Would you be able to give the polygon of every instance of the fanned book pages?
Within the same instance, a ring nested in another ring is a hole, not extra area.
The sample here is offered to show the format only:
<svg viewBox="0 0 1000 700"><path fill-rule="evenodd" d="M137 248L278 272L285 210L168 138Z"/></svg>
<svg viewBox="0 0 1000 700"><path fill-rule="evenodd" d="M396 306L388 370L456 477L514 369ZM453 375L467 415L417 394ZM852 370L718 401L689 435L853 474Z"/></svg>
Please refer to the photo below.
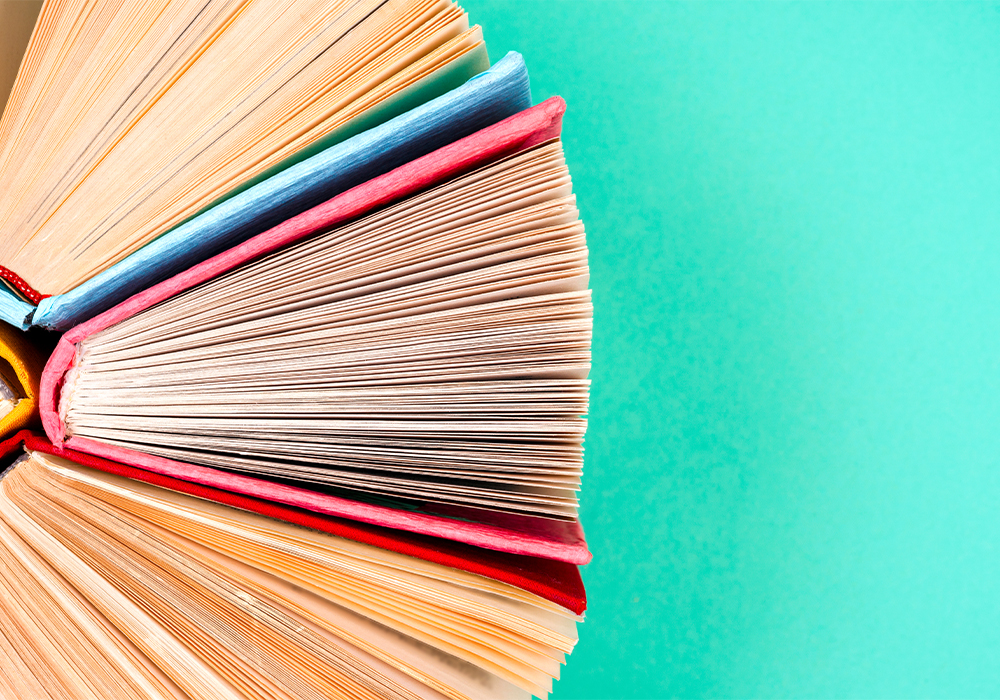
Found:
<svg viewBox="0 0 1000 700"><path fill-rule="evenodd" d="M575 518L581 444L587 405L590 318L584 241L559 144L546 144L257 262L93 335L82 344L78 370L66 386L66 433L208 465L306 483L420 500L560 518Z"/></svg>
<svg viewBox="0 0 1000 700"><path fill-rule="evenodd" d="M564 103L554 98L349 191L147 291L65 334L47 365L41 387L42 422L54 443L155 471L304 508L493 548L583 564L590 558L576 515L587 404L591 317L586 244L558 139Z"/></svg>
<svg viewBox="0 0 1000 700"><path fill-rule="evenodd" d="M177 272L361 182L530 105L524 64L514 55L480 79L466 82L490 66L480 32L453 1L447 0L230 0L110 3L97 0L49 0L43 8L0 123L0 317L15 325L64 329Z"/></svg>
<svg viewBox="0 0 1000 700"><path fill-rule="evenodd" d="M464 700L546 697L576 639L580 613L508 581L498 566L499 578L473 572L460 560L453 566L363 541L346 533L307 528L86 467L42 451L28 451L0 481L0 693L9 698L299 698L450 698Z"/></svg>
<svg viewBox="0 0 1000 700"><path fill-rule="evenodd" d="M574 646L587 603L579 568L591 559L579 517L591 356L592 315L587 244L560 138L566 104L557 96L532 107L525 61L513 51L491 66L479 30L453 0L45 0L0 120L0 434L0 651L0 698L358 699L499 700L547 696Z"/></svg>

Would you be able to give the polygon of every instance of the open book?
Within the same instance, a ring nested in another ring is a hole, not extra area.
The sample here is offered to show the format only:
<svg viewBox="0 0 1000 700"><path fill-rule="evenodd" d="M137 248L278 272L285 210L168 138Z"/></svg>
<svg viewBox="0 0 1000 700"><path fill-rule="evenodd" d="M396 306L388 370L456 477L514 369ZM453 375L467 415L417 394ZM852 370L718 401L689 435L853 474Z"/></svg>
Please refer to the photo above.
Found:
<svg viewBox="0 0 1000 700"><path fill-rule="evenodd" d="M60 449L29 435L19 436L29 449L0 479L0 665L0 696L23 698L161 698L328 697L497 699L545 697L577 639L575 626L587 605L574 567L519 558L304 514L201 487L187 496L187 485Z"/></svg>
<svg viewBox="0 0 1000 700"><path fill-rule="evenodd" d="M573 645L587 603L577 566L591 560L577 512L588 406L592 316L587 245L560 139L564 102L556 97L531 108L527 71L515 52L490 67L479 31L452 0L142 0L134 3L46 0L0 122L0 317L17 327L66 330L45 364L0 371L0 415L39 418L47 437L23 431L0 445L9 467L0 485L0 698L500 698L545 697Z"/></svg>
<svg viewBox="0 0 1000 700"><path fill-rule="evenodd" d="M285 0L105 3L94 0L53 0L45 3L0 123L0 317L16 326L65 329L149 286L363 181L529 106L527 73L519 56L511 56L474 81L489 65L480 31L451 0Z"/></svg>
<svg viewBox="0 0 1000 700"><path fill-rule="evenodd" d="M565 103L555 98L363 184L143 293L66 333L46 367L41 386L42 422L55 443L166 474L301 507L507 551L585 563L590 559L576 515L589 387L591 309L586 244L558 138Z"/></svg>

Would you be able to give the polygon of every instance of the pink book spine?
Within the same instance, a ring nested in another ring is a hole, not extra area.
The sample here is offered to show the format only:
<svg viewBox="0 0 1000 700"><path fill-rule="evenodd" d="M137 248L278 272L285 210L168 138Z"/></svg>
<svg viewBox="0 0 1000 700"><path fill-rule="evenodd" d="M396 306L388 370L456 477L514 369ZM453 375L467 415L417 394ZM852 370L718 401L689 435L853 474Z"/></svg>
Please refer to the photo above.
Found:
<svg viewBox="0 0 1000 700"><path fill-rule="evenodd" d="M251 239L142 292L65 333L42 373L39 402L43 427L52 443L165 475L331 515L444 538L491 549L584 565L591 559L580 524L520 516L493 516L493 522L481 522L367 504L204 467L165 459L88 439L67 437L60 415L60 393L67 374L74 367L78 344L86 338L164 300L270 252L411 195L487 163L558 137L566 103L556 96L536 106L358 186Z"/></svg>

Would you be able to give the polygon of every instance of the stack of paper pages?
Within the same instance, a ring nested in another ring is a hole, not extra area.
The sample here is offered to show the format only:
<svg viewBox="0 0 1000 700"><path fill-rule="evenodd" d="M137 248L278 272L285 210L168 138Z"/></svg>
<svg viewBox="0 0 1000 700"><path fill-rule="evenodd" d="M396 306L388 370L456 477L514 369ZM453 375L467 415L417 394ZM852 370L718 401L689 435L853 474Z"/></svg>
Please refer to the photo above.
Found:
<svg viewBox="0 0 1000 700"><path fill-rule="evenodd" d="M0 120L0 333L0 452L7 466L0 485L0 696L12 698L545 698L575 642L587 603L578 567L591 560L577 514L588 403L592 315L586 241L560 139L564 103L557 97L532 107L525 62L513 53L491 66L480 30L452 0L167 0L114 3L95 0L48 0L40 11Z"/></svg>

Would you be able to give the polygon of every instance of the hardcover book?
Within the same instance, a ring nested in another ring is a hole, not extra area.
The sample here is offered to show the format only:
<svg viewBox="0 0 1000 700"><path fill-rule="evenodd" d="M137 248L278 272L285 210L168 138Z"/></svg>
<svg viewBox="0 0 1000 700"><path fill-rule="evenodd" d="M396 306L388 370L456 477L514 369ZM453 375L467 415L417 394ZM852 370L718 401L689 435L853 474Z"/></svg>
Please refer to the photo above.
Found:
<svg viewBox="0 0 1000 700"><path fill-rule="evenodd" d="M586 247L558 137L565 103L555 98L352 189L135 297L64 334L41 379L41 413L46 432L55 443L180 478L331 514L450 538L476 545L583 564L590 559L576 515L587 405L591 315Z"/></svg>
<svg viewBox="0 0 1000 700"><path fill-rule="evenodd" d="M480 32L453 1L309 0L108 3L91 0L54 1L45 3L0 124L0 318L16 326L63 330L143 289L346 189L531 105L526 73L520 57L513 54L491 70ZM233 70L235 56L252 70Z"/></svg>
<svg viewBox="0 0 1000 700"><path fill-rule="evenodd" d="M577 639L575 627L587 605L575 566L497 553L315 515L185 483L62 449L28 432L0 445L4 455L27 449L0 479L0 691L11 698L243 698L247 697L498 698L545 697Z"/></svg>
<svg viewBox="0 0 1000 700"><path fill-rule="evenodd" d="M465 700L546 697L573 647L587 604L578 566L591 561L578 514L588 402L592 319L587 244L560 138L565 104L558 96L532 107L525 62L513 52L491 67L480 32L452 0L146 0L45 0L7 100L0 126L0 319L0 389L0 440L0 486L0 698L416 698ZM53 348L44 330L64 331Z"/></svg>

